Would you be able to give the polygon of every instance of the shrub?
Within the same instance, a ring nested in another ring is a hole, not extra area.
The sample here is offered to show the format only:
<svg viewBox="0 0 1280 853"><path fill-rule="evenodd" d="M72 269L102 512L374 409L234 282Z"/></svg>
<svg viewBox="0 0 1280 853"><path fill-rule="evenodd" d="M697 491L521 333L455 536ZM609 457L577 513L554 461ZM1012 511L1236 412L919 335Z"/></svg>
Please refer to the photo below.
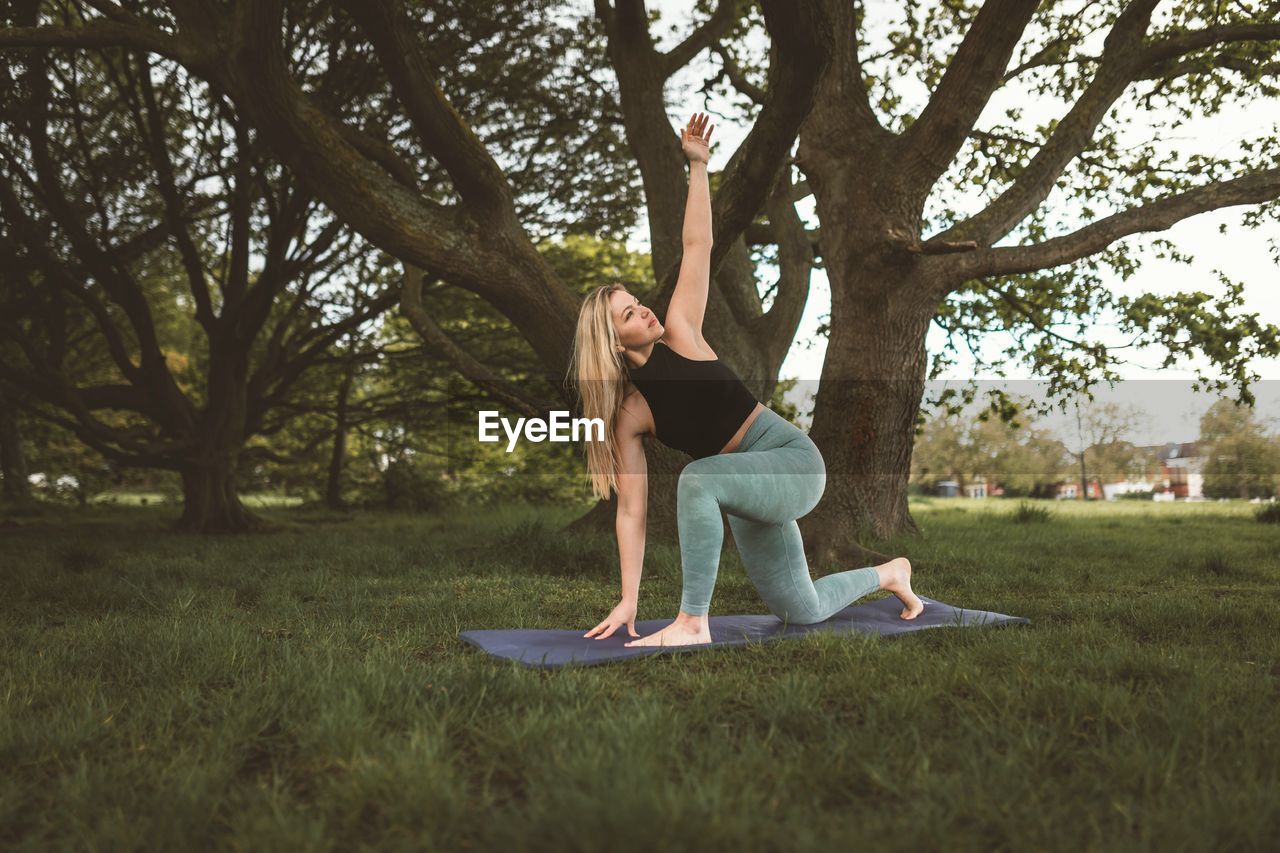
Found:
<svg viewBox="0 0 1280 853"><path fill-rule="evenodd" d="M1041 523L1049 521L1052 515L1047 508L1036 506L1026 501L1021 501L1014 512L1009 517L1015 523Z"/></svg>
<svg viewBox="0 0 1280 853"><path fill-rule="evenodd" d="M387 506L393 509L420 511L433 511L445 507L448 503L447 486L436 472L418 466L407 460L392 460L383 475Z"/></svg>
<svg viewBox="0 0 1280 853"><path fill-rule="evenodd" d="M1280 502L1272 502L1255 510L1254 517L1257 522L1262 523L1280 523Z"/></svg>
<svg viewBox="0 0 1280 853"><path fill-rule="evenodd" d="M1116 494L1116 499L1121 500L1136 500L1149 501L1153 500L1154 490L1138 490L1136 491L1124 492Z"/></svg>
<svg viewBox="0 0 1280 853"><path fill-rule="evenodd" d="M1231 564L1226 559L1219 555L1212 555L1202 559L1200 567L1200 573L1209 574L1220 577L1230 576L1234 573Z"/></svg>
<svg viewBox="0 0 1280 853"><path fill-rule="evenodd" d="M108 563L109 559L105 553L92 547L78 544L74 544L64 548L58 553L59 564L64 571L76 574L101 571Z"/></svg>

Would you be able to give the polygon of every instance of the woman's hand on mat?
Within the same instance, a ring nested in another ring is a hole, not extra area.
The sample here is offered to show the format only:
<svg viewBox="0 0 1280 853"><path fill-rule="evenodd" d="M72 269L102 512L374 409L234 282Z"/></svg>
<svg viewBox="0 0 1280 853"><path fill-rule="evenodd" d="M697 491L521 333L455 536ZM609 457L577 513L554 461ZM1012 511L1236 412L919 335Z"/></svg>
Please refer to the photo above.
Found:
<svg viewBox="0 0 1280 853"><path fill-rule="evenodd" d="M583 636L588 638L598 634L594 639L603 639L612 635L619 627L626 626L630 636L639 637L634 627L637 611L637 602L623 599L603 621Z"/></svg>
<svg viewBox="0 0 1280 853"><path fill-rule="evenodd" d="M691 163L699 162L707 165L709 158L709 141L714 125L708 126L709 117L704 113L695 113L691 118L688 125L681 129L681 146L684 153Z"/></svg>

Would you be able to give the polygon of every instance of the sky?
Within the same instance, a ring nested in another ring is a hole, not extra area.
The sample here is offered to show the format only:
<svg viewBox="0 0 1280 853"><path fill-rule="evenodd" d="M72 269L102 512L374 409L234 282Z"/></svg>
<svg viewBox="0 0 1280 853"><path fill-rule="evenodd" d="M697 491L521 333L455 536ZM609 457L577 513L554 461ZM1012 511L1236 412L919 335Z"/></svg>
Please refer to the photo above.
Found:
<svg viewBox="0 0 1280 853"><path fill-rule="evenodd" d="M1196 257L1190 265L1160 259L1144 252L1142 269L1124 282L1117 276L1102 279L1109 290L1130 295L1200 290L1216 297L1226 293L1217 271L1243 284L1246 313L1256 313L1260 322L1280 325L1280 270L1275 259L1280 241L1280 225L1271 222L1251 231L1241 226L1241 217L1252 206L1236 206L1191 217L1161 233L1128 237L1131 246L1145 245L1156 236L1175 242L1181 252ZM1110 389L1105 382L1093 387L1094 397L1140 410L1142 425L1127 437L1142 445L1190 441L1197 437L1199 415L1222 394L1236 397L1234 386L1217 393L1192 391L1196 368L1208 369L1208 359L1181 360L1168 369L1159 369L1166 352L1161 348L1122 350L1128 363L1113 368L1123 379ZM722 168L751 127L717 118L736 114L719 96L707 97L697 90L719 61L706 50L668 83L666 94L673 134L699 109L713 115L711 170ZM1254 106L1227 108L1212 117L1182 125L1175 136L1161 138L1184 154L1231 156L1243 141L1276 134L1275 112ZM814 332L829 310L830 290L824 271L814 270L810 297L793 346L779 375L801 379L795 400L806 413L823 364L825 341ZM1012 394L1030 394L1043 398L1043 384L1022 364L1008 365L1011 382L974 370L975 363L960 340L958 352L947 354L957 361L925 394L931 400L942 387L960 388L970 379L980 380L980 388L1000 384ZM1065 113L1065 105L1014 91L1000 91L976 123L981 128L1004 119L1004 109L1016 99L1026 110L1019 126L1029 128ZM1254 360L1249 369L1261 378L1249 387L1258 400L1256 417L1274 432L1280 431L1280 359ZM653 33L659 49L668 49L692 30L691 3L674 0L647 0L663 17ZM891 16L900 15L901 4L871 0L867 10L872 42ZM1098 323L1085 338L1113 345L1130 341L1118 329ZM1010 343L1008 334L993 334L983 347L983 359L993 362ZM904 82L901 97L921 107L928 93L921 84ZM635 251L648 251L647 226L643 221L627 243ZM934 325L926 341L930 354L945 347L946 332ZM817 225L811 197L796 207L811 227ZM1137 138L1150 138L1154 129L1139 122L1129 131ZM1057 427L1056 419L1041 419L1038 424ZM1060 332L1074 337L1074 328L1059 327ZM1056 202L1053 194L1044 204Z"/></svg>

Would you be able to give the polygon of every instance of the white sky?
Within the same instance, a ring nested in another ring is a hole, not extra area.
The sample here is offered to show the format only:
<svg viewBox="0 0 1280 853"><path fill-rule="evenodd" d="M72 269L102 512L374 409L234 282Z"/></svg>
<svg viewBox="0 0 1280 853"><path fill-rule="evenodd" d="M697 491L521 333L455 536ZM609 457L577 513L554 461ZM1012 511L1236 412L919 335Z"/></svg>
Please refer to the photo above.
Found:
<svg viewBox="0 0 1280 853"><path fill-rule="evenodd" d="M1280 242L1280 228L1273 223L1250 231L1239 224L1249 206L1236 206L1190 218L1161 233L1128 237L1133 246L1145 246L1153 236L1173 241L1181 252L1195 255L1194 263L1182 264L1156 259L1146 252L1141 270L1125 281L1103 278L1109 290L1130 295L1200 290L1216 298L1226 293L1214 270L1244 284L1245 312L1257 314L1260 322L1280 324L1280 275L1267 244ZM1121 356L1132 363L1115 368L1124 381L1109 390L1105 383L1092 389L1096 397L1131 404L1147 413L1147 426L1130 439L1141 444L1194 440L1199 416L1218 396L1191 391L1196 366L1208 366L1208 359L1182 360L1169 369L1158 369L1166 351L1162 348L1121 350ZM715 127L710 168L721 169L750 128L716 120L715 115L734 112L718 97L707 99L697 88L718 62L706 51L668 83L667 94L673 133L697 110L710 111ZM1182 154L1232 156L1242 141L1275 134L1275 114L1256 105L1247 108L1227 107L1210 119L1184 124L1171 142ZM799 377L810 395L820 374L826 342L814 334L821 318L829 311L830 291L824 271L814 270L810 296L795 342L781 369L781 377ZM1023 92L997 93L977 124L983 128L1004 117L1004 107L1015 97L1026 110L1019 126L1028 128L1065 113L1062 104L1035 100ZM1249 367L1262 381L1252 383L1259 419L1274 425L1280 417L1280 359L1254 360ZM663 13L654 35L659 48L667 49L691 31L691 4L677 0L649 0L648 6ZM957 340L958 352L948 354L959 362L943 375L957 389L970 378L994 380L994 375L974 372L974 363L963 343ZM1130 340L1114 327L1096 324L1085 339L1120 345ZM901 4L874 1L869 4L869 20L882 22L900 14ZM1010 342L1009 335L997 334L983 346L983 359L993 361ZM648 250L647 226L643 223L628 243L634 251ZM946 333L934 325L926 341L931 354L945 345ZM914 91L901 93L906 101L922 105L928 93L916 82ZM1033 393L1034 382L1004 382L1010 393ZM797 207L811 226L816 225L812 197ZM1023 365L1010 365L1009 372L1014 379L1036 380ZM1150 138L1154 128L1138 126L1129 131L1138 139ZM1064 326L1057 331L1074 338L1075 330Z"/></svg>

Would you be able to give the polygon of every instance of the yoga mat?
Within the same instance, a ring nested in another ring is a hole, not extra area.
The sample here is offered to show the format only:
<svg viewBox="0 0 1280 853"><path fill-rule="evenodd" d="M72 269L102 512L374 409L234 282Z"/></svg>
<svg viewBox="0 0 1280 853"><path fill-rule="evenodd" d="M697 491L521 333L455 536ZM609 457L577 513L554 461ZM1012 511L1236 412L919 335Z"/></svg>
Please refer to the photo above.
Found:
<svg viewBox="0 0 1280 853"><path fill-rule="evenodd" d="M899 618L903 605L897 597L891 596L848 607L823 622L809 625L786 625L772 614L710 616L711 643L701 645L627 648L624 644L631 639L624 625L607 639L583 638L591 626L575 630L522 629L470 630L459 633L457 637L497 657L508 659L536 668L557 668L568 664L592 665L663 653L699 651L704 649L742 646L755 642L770 642L820 631L885 635L896 635L933 628L1017 624L1030 624L1030 619L987 611L961 608L919 595L925 606L923 612L912 621ZM635 621L635 630L644 638L671 623L671 619Z"/></svg>

